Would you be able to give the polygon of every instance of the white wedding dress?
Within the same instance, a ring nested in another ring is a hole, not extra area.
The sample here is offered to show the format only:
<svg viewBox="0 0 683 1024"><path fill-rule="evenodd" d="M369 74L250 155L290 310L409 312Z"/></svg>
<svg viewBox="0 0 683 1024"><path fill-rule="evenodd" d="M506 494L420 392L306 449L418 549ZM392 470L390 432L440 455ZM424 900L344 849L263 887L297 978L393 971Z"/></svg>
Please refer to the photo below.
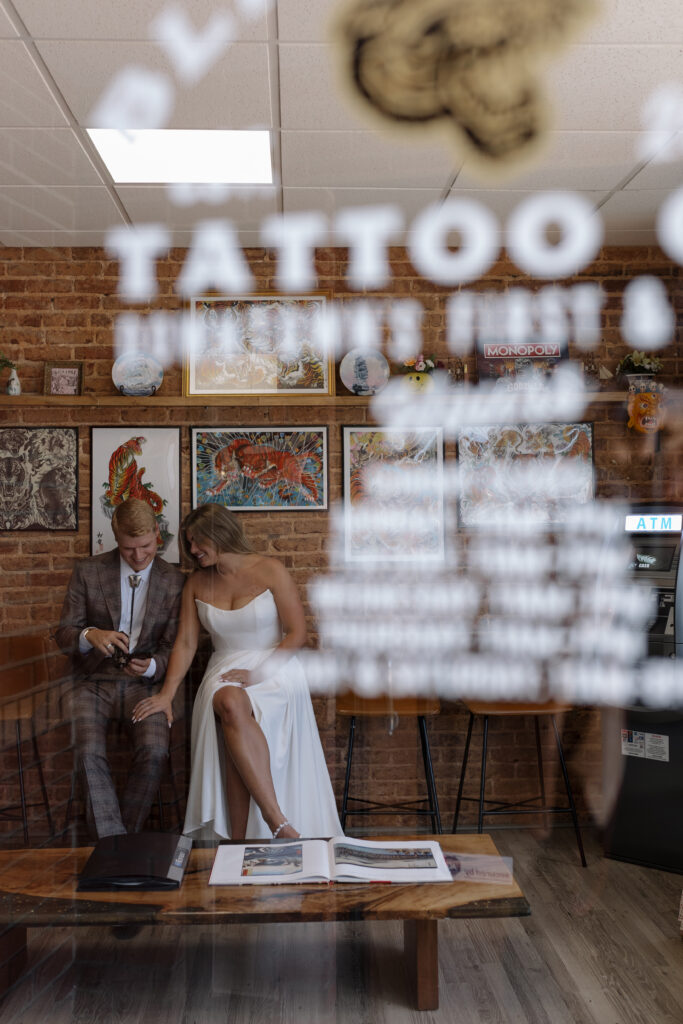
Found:
<svg viewBox="0 0 683 1024"><path fill-rule="evenodd" d="M224 786L225 747L220 724L214 713L212 701L217 690L228 684L220 676L232 669L255 669L270 655L282 638L282 630L273 594L268 589L240 609L224 610L195 598L200 621L210 635L214 649L195 699L192 720L192 751L191 774L184 831L198 839L231 838L230 816ZM306 678L300 661L293 655L272 677L243 689L251 701L253 713L267 740L273 781L278 803L286 817L303 837L328 837L342 833L333 792L318 732ZM250 803L246 838L271 838L271 833L253 799Z"/></svg>

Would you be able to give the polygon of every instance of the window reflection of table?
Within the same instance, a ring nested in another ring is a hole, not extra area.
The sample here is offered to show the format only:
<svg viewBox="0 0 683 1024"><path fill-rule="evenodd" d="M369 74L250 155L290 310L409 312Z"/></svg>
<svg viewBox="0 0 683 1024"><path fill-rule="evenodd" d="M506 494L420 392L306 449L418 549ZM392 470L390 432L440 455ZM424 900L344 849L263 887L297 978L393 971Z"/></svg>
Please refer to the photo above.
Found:
<svg viewBox="0 0 683 1024"><path fill-rule="evenodd" d="M417 1009L438 1008L438 920L446 918L504 917L529 914L529 906L518 886L463 882L398 885L379 885L355 883L209 887L207 883L214 856L214 848L194 848L181 889L168 892L77 893L77 878L91 849L53 849L0 851L0 996L20 975L27 963L27 928L133 924L146 925L231 924L279 922L403 920L406 966L411 976ZM490 837L486 835L392 836L384 839L435 839L445 851L494 855L498 853Z"/></svg>

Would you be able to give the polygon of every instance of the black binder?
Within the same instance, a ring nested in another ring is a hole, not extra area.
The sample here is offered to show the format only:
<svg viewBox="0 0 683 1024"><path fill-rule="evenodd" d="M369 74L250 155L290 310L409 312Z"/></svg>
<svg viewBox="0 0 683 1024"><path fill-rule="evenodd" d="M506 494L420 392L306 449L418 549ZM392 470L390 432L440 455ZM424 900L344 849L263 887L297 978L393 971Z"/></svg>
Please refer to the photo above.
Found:
<svg viewBox="0 0 683 1024"><path fill-rule="evenodd" d="M155 891L177 889L182 881L192 845L192 839L183 835L153 832L106 836L97 842L79 878L78 891L107 891L124 890Z"/></svg>

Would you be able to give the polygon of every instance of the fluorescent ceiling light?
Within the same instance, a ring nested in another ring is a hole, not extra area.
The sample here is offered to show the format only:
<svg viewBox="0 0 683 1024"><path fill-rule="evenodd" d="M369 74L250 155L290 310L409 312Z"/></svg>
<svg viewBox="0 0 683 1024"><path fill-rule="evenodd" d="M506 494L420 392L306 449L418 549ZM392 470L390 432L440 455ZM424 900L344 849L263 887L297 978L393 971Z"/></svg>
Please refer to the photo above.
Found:
<svg viewBox="0 0 683 1024"><path fill-rule="evenodd" d="M141 130L87 129L88 133L116 183L213 183L236 184L273 184L269 132L264 130L187 130L145 129Z"/></svg>

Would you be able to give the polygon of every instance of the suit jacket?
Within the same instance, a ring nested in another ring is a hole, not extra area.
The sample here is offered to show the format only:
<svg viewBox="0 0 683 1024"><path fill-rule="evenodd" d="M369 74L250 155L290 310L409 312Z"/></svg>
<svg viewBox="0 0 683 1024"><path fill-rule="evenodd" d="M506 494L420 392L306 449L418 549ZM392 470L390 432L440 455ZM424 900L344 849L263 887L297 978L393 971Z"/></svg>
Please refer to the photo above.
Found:
<svg viewBox="0 0 683 1024"><path fill-rule="evenodd" d="M85 559L75 565L67 590L59 625L55 635L60 648L71 658L75 676L119 677L122 673L111 661L94 648L83 655L79 652L79 636L86 626L118 630L121 611L120 574L120 556L117 548L103 554ZM156 555L153 561L148 584L147 601L142 629L136 646L141 651L151 652L156 662L156 673L149 681L161 682L165 674L169 657L177 631L181 596L185 578L181 571Z"/></svg>

